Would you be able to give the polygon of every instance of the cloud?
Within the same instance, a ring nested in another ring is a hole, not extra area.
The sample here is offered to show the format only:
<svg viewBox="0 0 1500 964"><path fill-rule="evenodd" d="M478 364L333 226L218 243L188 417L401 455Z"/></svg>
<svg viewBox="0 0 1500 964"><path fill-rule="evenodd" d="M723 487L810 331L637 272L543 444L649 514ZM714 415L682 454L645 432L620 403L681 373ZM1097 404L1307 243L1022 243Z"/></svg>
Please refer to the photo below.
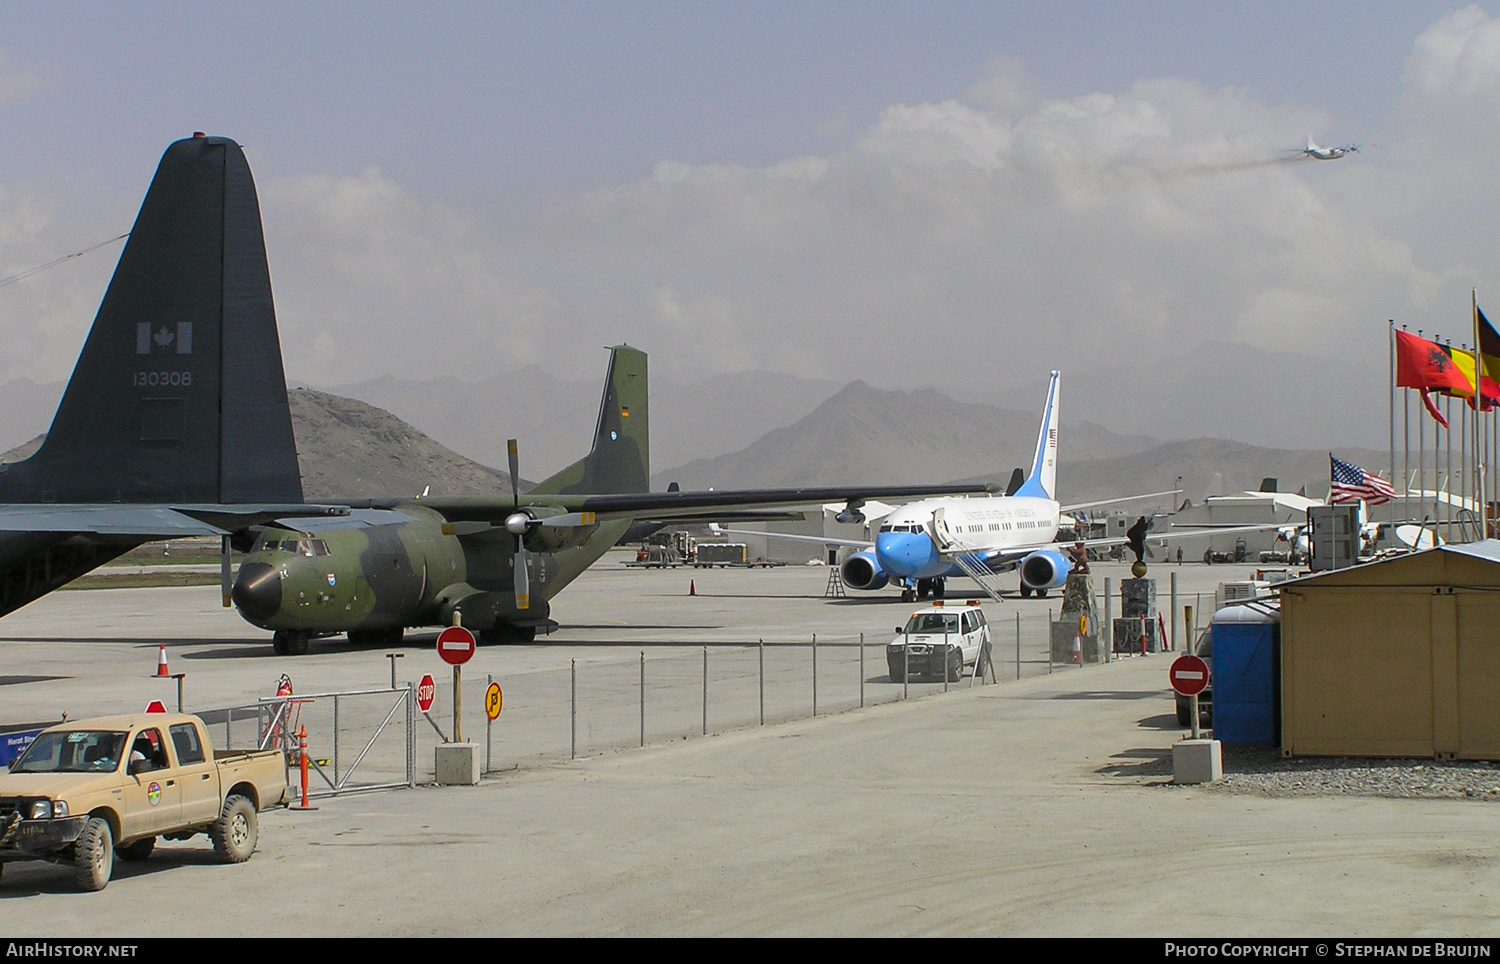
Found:
<svg viewBox="0 0 1500 964"><path fill-rule="evenodd" d="M1476 4L1444 16L1418 37L1407 65L1407 81L1427 93L1447 90L1467 95L1500 88L1500 22L1493 19Z"/></svg>
<svg viewBox="0 0 1500 964"><path fill-rule="evenodd" d="M0 103L23 100L42 90L49 89L52 85L51 79L31 67L15 64L12 59L4 50L0 50Z"/></svg>
<svg viewBox="0 0 1500 964"><path fill-rule="evenodd" d="M1384 323L1455 301L1461 272L1425 257L1420 213L1395 224L1381 218L1382 201L1402 195L1404 172L1372 154L1324 165L1286 152L1328 121L1316 108L1268 104L1246 91L1175 79L1144 80L1124 91L1067 98L1007 95L1011 67L1001 78L965 100L893 105L844 153L793 158L763 167L662 161L646 178L561 200L525 218L483 222L460 208L420 200L380 171L271 183L262 189L279 307L292 376L324 384L381 374L481 376L535 362L570 379L596 374L595 347L627 340L651 351L656 369L680 377L757 368L900 387L935 385L973 399L1050 367L1153 366L1213 341L1385 369ZM1226 374L1226 398L1203 401L1232 415L1261 381L1255 373ZM1380 398L1379 383L1358 389Z"/></svg>
<svg viewBox="0 0 1500 964"><path fill-rule="evenodd" d="M379 170L263 181L260 192L289 375L319 385L385 374L485 376L535 363L564 378L596 377L603 345L626 341L650 350L654 369L681 377L757 369L907 388L935 385L963 398L983 398L1053 367L1087 370L1134 363L1158 385L1174 378L1169 362L1213 342L1330 360L1327 386L1280 386L1274 373L1225 371L1223 397L1200 400L1232 426L1256 391L1306 391L1313 419L1317 391L1356 393L1384 412L1385 319L1458 331L1471 284L1500 283L1500 258L1487 241L1499 219L1500 131L1487 121L1500 106L1500 28L1477 6L1444 16L1413 42L1402 101L1362 154L1326 165L1287 152L1333 123L1317 106L1269 103L1251 91L1175 78L1144 79L1125 89L1064 98L1037 91L1018 62L999 61L970 89L949 99L891 105L844 150L752 166L663 160L642 179L564 198L524 215L481 217L458 199L430 199ZM22 269L69 249L40 243L49 209L0 192L0 259ZM23 325L0 341L12 358L54 358L43 329ZM99 295L82 311L56 290L66 329L86 324ZM1346 427L1364 442L1383 439L1383 425Z"/></svg>

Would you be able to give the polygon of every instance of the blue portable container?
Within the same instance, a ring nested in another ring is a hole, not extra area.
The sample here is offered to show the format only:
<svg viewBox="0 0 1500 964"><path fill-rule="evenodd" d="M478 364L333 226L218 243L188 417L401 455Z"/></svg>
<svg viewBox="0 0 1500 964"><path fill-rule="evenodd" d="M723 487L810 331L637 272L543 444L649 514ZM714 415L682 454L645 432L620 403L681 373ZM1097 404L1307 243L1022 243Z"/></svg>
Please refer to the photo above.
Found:
<svg viewBox="0 0 1500 964"><path fill-rule="evenodd" d="M1213 645L1212 683L1213 691L1213 735L1222 742L1234 743L1280 745L1279 648L1280 614L1277 602L1258 601L1224 607L1216 612L1211 622Z"/></svg>

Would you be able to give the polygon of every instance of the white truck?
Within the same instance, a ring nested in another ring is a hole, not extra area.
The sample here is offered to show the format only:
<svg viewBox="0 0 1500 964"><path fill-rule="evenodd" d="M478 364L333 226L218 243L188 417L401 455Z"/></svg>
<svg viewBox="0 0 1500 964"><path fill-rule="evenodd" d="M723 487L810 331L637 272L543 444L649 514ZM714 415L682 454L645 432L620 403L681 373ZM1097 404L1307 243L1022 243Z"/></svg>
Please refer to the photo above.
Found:
<svg viewBox="0 0 1500 964"><path fill-rule="evenodd" d="M943 600L935 600L931 606L913 613L905 625L896 627L896 637L887 645L887 658L890 680L903 683L909 676L942 677L945 672L949 681L957 681L963 677L966 667L972 667L976 676L987 672L991 649L990 627L977 600L969 600L963 606L946 606Z"/></svg>

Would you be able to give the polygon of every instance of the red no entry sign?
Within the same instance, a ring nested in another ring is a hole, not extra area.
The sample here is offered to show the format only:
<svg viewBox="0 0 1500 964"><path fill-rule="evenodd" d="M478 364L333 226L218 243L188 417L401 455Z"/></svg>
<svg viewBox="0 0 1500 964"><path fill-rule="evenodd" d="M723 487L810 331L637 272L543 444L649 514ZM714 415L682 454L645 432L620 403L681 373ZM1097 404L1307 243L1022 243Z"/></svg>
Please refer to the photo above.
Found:
<svg viewBox="0 0 1500 964"><path fill-rule="evenodd" d="M419 710L424 713L430 711L435 699L435 682L431 674L425 674L418 684L416 692L417 702Z"/></svg>
<svg viewBox="0 0 1500 964"><path fill-rule="evenodd" d="M1194 696L1203 692L1209 682L1209 668L1203 659L1191 654L1184 654L1176 659L1172 664L1169 671L1169 679L1174 690L1184 696Z"/></svg>
<svg viewBox="0 0 1500 964"><path fill-rule="evenodd" d="M475 652L476 641L472 632L462 627L454 626L443 630L438 637L436 645L438 655L446 662L456 666L468 662Z"/></svg>

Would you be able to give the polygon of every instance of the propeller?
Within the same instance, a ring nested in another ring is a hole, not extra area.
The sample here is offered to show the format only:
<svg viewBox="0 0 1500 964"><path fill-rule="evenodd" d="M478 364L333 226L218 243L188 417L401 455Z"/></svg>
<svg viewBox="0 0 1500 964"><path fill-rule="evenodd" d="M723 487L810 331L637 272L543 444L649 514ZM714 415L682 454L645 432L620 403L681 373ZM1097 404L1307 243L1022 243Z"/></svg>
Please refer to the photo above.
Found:
<svg viewBox="0 0 1500 964"><path fill-rule="evenodd" d="M221 571L221 587L223 606L228 609L232 604L232 595L233 577L231 559L231 536L226 534L221 537L220 567Z"/></svg>
<svg viewBox="0 0 1500 964"><path fill-rule="evenodd" d="M524 545L524 537L531 523L531 517L519 509L518 456L517 439L508 439L508 465L513 491L513 512L505 521L505 528L515 536L514 583L514 592L517 608L522 610L529 609L529 577L527 557Z"/></svg>

